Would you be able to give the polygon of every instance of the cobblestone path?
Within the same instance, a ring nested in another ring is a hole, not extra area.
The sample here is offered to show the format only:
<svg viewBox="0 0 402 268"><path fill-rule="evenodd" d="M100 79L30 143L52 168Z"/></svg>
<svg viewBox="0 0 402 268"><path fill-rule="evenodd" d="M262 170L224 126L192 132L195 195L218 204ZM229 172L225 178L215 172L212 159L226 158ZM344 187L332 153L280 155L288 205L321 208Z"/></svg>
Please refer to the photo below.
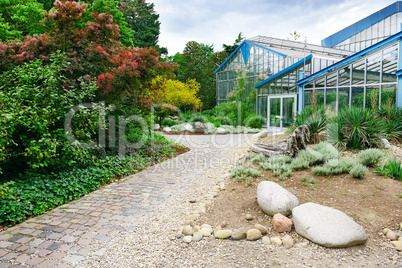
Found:
<svg viewBox="0 0 402 268"><path fill-rule="evenodd" d="M251 135L240 135L168 136L168 138L186 145L192 149L190 152L151 167L143 171L111 184L84 197L54 209L43 215L29 219L0 233L0 268L9 267L64 267L79 266L89 256L104 255L108 244L117 236L132 232L146 218L154 215L154 209L162 204L168 204L176 194L187 187L189 178L200 177L207 171L229 160L227 154L232 147L240 144Z"/></svg>

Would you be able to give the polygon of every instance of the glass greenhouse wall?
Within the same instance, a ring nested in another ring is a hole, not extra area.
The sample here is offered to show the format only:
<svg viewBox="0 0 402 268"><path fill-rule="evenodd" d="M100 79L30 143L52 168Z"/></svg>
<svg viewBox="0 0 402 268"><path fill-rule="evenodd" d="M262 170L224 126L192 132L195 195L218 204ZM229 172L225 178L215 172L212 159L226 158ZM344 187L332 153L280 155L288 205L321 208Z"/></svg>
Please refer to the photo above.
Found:
<svg viewBox="0 0 402 268"><path fill-rule="evenodd" d="M399 42L396 42L383 49L379 50L360 58L339 69L328 72L303 85L304 89L304 107L311 105L313 90L316 89L317 105L323 105L335 111L343 108L352 106L357 107L367 107L371 106L371 101L370 94L376 94L378 101L377 106L385 105L389 99L394 105L396 101L397 81L396 73L398 69Z"/></svg>

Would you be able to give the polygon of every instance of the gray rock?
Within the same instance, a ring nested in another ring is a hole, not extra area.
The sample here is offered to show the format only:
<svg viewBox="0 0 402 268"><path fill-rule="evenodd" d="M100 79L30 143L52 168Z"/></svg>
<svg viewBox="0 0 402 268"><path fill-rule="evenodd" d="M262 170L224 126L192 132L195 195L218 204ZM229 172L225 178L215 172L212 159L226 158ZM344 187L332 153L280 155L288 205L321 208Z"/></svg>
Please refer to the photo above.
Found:
<svg viewBox="0 0 402 268"><path fill-rule="evenodd" d="M388 140L386 139L381 139L381 143L384 149L389 149L391 146Z"/></svg>
<svg viewBox="0 0 402 268"><path fill-rule="evenodd" d="M182 232L184 235L189 236L193 235L194 232L192 227L188 225L183 227Z"/></svg>
<svg viewBox="0 0 402 268"><path fill-rule="evenodd" d="M308 203L295 207L292 211L293 217L292 219L297 233L313 242L326 247L347 247L365 243L367 241L368 237L363 227L359 225L343 212L324 206L312 203Z"/></svg>
<svg viewBox="0 0 402 268"><path fill-rule="evenodd" d="M258 204L263 211L267 214L271 216L276 215L274 214L280 213L285 216L290 215L293 208L299 204L297 197L276 183L269 181L263 181L258 185L257 192L257 198Z"/></svg>
<svg viewBox="0 0 402 268"><path fill-rule="evenodd" d="M228 131L224 128L221 127L217 128L216 133L219 134L226 134L227 132Z"/></svg>
<svg viewBox="0 0 402 268"><path fill-rule="evenodd" d="M190 124L186 124L184 127L185 130L188 131L192 132L194 130L192 125Z"/></svg>
<svg viewBox="0 0 402 268"><path fill-rule="evenodd" d="M182 232L180 231L178 231L175 235L176 238L179 239L183 237L184 236Z"/></svg>
<svg viewBox="0 0 402 268"><path fill-rule="evenodd" d="M183 238L183 242L188 243L190 243L192 240L192 236L186 236Z"/></svg>
<svg viewBox="0 0 402 268"><path fill-rule="evenodd" d="M203 236L204 235L200 232L196 232L193 234L192 241L198 241L202 240Z"/></svg>
<svg viewBox="0 0 402 268"><path fill-rule="evenodd" d="M282 246L282 240L278 237L272 237L270 240L272 244L280 246L281 244Z"/></svg>
<svg viewBox="0 0 402 268"><path fill-rule="evenodd" d="M262 239L262 243L268 245L272 244L271 243L271 241L269 237L268 236L264 236Z"/></svg>
<svg viewBox="0 0 402 268"><path fill-rule="evenodd" d="M264 235L268 233L268 229L264 226L260 224L256 224L255 223L254 228L259 230L260 231L262 235Z"/></svg>
<svg viewBox="0 0 402 268"><path fill-rule="evenodd" d="M251 221L249 220L253 220L253 216L250 214L246 214L246 220Z"/></svg>
<svg viewBox="0 0 402 268"><path fill-rule="evenodd" d="M195 122L194 125L194 132L197 133L205 133L206 128L204 124L201 122Z"/></svg>
<svg viewBox="0 0 402 268"><path fill-rule="evenodd" d="M294 243L293 238L289 235L285 235L285 236L282 240L282 244L283 244L285 248L289 249L289 248L293 247Z"/></svg>
<svg viewBox="0 0 402 268"><path fill-rule="evenodd" d="M260 239L262 236L261 232L257 229L249 229L247 232L247 240L253 241L256 240Z"/></svg>
<svg viewBox="0 0 402 268"><path fill-rule="evenodd" d="M160 129L160 125L159 124L155 124L154 126L154 130L159 130Z"/></svg>
<svg viewBox="0 0 402 268"><path fill-rule="evenodd" d="M386 237L392 241L394 241L398 239L398 236L396 232L390 231L388 233L387 231Z"/></svg>
<svg viewBox="0 0 402 268"><path fill-rule="evenodd" d="M164 127L163 130L165 132L170 132L173 130L169 127Z"/></svg>
<svg viewBox="0 0 402 268"><path fill-rule="evenodd" d="M242 229L238 229L233 232L231 236L233 240L241 240L246 238L246 232L245 230L241 228Z"/></svg>

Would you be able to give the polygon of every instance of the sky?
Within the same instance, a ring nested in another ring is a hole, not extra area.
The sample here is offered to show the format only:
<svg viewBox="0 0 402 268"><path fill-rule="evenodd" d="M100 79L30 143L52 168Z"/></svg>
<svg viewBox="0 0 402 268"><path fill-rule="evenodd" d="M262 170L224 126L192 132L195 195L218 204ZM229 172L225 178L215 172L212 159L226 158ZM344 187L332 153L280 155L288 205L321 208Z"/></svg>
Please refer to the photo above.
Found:
<svg viewBox="0 0 402 268"><path fill-rule="evenodd" d="M187 42L194 41L214 46L215 51L222 51L222 44L233 44L240 31L244 37L249 38L259 35L285 39L290 38L290 33L296 31L301 36L299 40L304 42L307 37L307 43L321 45L321 40L381 9L395 2L395 0L305 0L215 0L211 1L201 0L146 0L155 5L154 9L160 15L159 20L161 24L161 33L159 37L159 45L168 48L169 55L173 55L177 52L182 53Z"/></svg>

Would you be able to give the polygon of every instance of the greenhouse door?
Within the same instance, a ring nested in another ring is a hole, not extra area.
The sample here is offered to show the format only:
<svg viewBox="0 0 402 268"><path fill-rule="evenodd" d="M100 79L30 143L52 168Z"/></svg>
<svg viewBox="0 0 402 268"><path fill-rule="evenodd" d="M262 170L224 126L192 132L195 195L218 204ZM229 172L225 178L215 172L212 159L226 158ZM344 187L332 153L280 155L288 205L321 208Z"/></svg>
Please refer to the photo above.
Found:
<svg viewBox="0 0 402 268"><path fill-rule="evenodd" d="M268 97L268 125L267 123L268 129L276 129L283 130L289 127L292 123L293 118L296 112L296 95L287 95L285 96L278 96Z"/></svg>

